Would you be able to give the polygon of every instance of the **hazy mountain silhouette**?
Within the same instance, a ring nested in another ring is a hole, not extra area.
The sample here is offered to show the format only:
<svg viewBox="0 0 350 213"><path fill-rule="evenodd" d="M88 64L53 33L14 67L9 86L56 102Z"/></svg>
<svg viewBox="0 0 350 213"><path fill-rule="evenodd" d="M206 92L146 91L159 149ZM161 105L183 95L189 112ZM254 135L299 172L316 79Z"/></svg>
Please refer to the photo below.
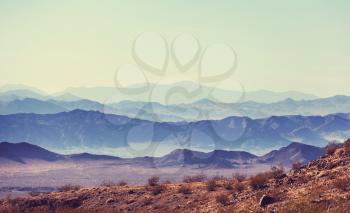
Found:
<svg viewBox="0 0 350 213"><path fill-rule="evenodd" d="M304 164L312 160L318 159L321 156L325 154L325 149L323 148L313 146L300 143L296 143L294 142L289 145L278 150L272 151L269 153L259 158L260 161L265 162L276 163L276 164L280 163L284 165L290 165L296 162L299 162Z"/></svg>
<svg viewBox="0 0 350 213"><path fill-rule="evenodd" d="M216 150L207 153L185 149L180 149L172 151L172 152L161 157L149 157L127 158L122 158L105 155L95 155L87 153L63 155L51 152L38 146L27 143L14 143L2 142L0 145L0 164L2 159L5 159L23 164L29 161L36 160L49 162L58 161L77 161L81 162L88 161L96 161L100 160L116 162L117 163L135 165L147 167L152 166L162 167L183 166L190 166L206 168L233 168L238 167L241 165L248 165L257 163L280 164L288 166L295 162L305 163L318 158L324 154L325 152L324 148L321 148L299 143L293 143L278 150L275 150L261 157L248 153L250 152Z"/></svg>
<svg viewBox="0 0 350 213"><path fill-rule="evenodd" d="M252 119L245 117L229 117L222 120L207 120L195 122L154 122L130 118L123 116L102 113L95 111L74 110L69 112L43 115L35 114L0 115L0 140L17 142L30 141L34 144L42 146L60 149L68 147L79 147L83 146L97 149L105 147L126 147L130 143L146 143L151 142L171 145L178 142L196 147L204 147L212 149L238 149L252 152L259 151L267 151L285 146L295 141L322 147L328 143L329 138L337 138L346 137L346 132L350 131L350 121L339 115L315 116L275 116L264 119Z"/></svg>
<svg viewBox="0 0 350 213"><path fill-rule="evenodd" d="M306 100L297 101L290 99L278 102L266 104L253 102L231 103L223 104L204 99L189 104L169 105L165 105L155 102L125 101L114 103L102 104L95 101L85 99L71 100L73 101L59 100L50 96L48 99L18 98L18 96L5 96L1 98L0 93L0 114L31 113L45 114L48 113L55 113L74 110L76 109L91 110L127 116L133 118L154 121L165 121L169 122L207 120L216 120L231 116L246 116L252 118L265 118L275 115L279 116L290 115L303 115L307 116L314 115L323 115L339 113L347 113L350 108L350 97L346 96L337 96L326 98L304 101ZM8 99L15 99L10 101L5 101Z"/></svg>

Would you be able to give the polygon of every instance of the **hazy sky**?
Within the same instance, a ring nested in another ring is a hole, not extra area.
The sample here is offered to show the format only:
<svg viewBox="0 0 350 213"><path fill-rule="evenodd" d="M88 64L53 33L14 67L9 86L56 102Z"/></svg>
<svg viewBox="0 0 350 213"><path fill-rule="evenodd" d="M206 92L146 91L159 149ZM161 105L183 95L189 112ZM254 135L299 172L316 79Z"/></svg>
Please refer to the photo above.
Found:
<svg viewBox="0 0 350 213"><path fill-rule="evenodd" d="M190 33L200 40L203 47L209 44L224 43L231 45L237 53L239 65L232 81L239 80L247 90L267 89L276 91L297 90L323 96L338 94L350 94L349 78L350 58L350 0L327 0L259 1L235 1L231 0L221 1L193 1L183 0L169 1L161 0L153 1L127 0L123 1L91 0L62 0L58 1L40 0L0 0L0 85L9 84L24 84L36 87L49 92L57 92L67 87L80 86L113 86L115 71L120 65L133 62L131 55L131 47L136 36L143 32L154 32L162 34L169 42L180 33ZM170 73L168 77L173 81L186 80L194 80ZM131 76L123 78L125 85L134 79ZM230 88L231 84L228 80L221 87ZM172 65L169 69L176 69Z"/></svg>

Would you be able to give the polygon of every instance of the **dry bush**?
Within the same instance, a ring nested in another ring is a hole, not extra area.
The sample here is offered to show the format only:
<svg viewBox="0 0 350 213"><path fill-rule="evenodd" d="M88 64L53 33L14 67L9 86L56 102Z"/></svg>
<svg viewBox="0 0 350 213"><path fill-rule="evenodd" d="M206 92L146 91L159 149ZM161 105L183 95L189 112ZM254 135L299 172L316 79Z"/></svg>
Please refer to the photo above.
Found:
<svg viewBox="0 0 350 213"><path fill-rule="evenodd" d="M297 161L292 164L292 168L293 170L297 170L301 169L303 165L300 161Z"/></svg>
<svg viewBox="0 0 350 213"><path fill-rule="evenodd" d="M280 209L279 208L279 212L288 213L297 213L295 212L302 213L314 213L333 212L347 212L345 208L341 211L330 211L330 203L327 201L317 202L313 202L307 198L302 198L297 200L291 199Z"/></svg>
<svg viewBox="0 0 350 213"><path fill-rule="evenodd" d="M326 146L326 151L327 155L333 155L338 148L338 145L334 143L331 143Z"/></svg>
<svg viewBox="0 0 350 213"><path fill-rule="evenodd" d="M207 178L208 177L202 174L198 174L200 175L186 176L183 178L183 182L187 183L198 182L202 182L206 180Z"/></svg>
<svg viewBox="0 0 350 213"><path fill-rule="evenodd" d="M162 183L165 184L170 184L173 183L169 180L166 180Z"/></svg>
<svg viewBox="0 0 350 213"><path fill-rule="evenodd" d="M232 179L239 181L237 182L241 182L245 180L246 178L246 176L237 172L235 173L234 173L232 177L234 178Z"/></svg>
<svg viewBox="0 0 350 213"><path fill-rule="evenodd" d="M153 176L149 178L148 181L148 185L151 186L155 186L159 185L160 178L159 177L159 176Z"/></svg>
<svg viewBox="0 0 350 213"><path fill-rule="evenodd" d="M29 192L29 195L33 197L39 196L41 193L39 192Z"/></svg>
<svg viewBox="0 0 350 213"><path fill-rule="evenodd" d="M111 187L117 185L112 181L103 181L100 185L100 186L107 187Z"/></svg>
<svg viewBox="0 0 350 213"><path fill-rule="evenodd" d="M185 184L183 185L181 185L178 190L179 193L186 194L192 194L192 190L190 186L191 185Z"/></svg>
<svg viewBox="0 0 350 213"><path fill-rule="evenodd" d="M266 185L268 181L271 177L271 173L269 172L263 172L265 173L260 173L254 176L250 177L249 181L249 185L255 190L264 188Z"/></svg>
<svg viewBox="0 0 350 213"><path fill-rule="evenodd" d="M350 185L350 178L348 177L344 177L346 178L337 178L334 182L334 186L338 189L343 191L347 191L349 189Z"/></svg>
<svg viewBox="0 0 350 213"><path fill-rule="evenodd" d="M221 195L216 196L216 198L215 198L217 203L221 203L223 205L228 205L230 201L229 202L229 198L228 195L224 194L219 194Z"/></svg>
<svg viewBox="0 0 350 213"><path fill-rule="evenodd" d="M224 186L225 189L228 190L233 190L234 189L233 184L234 186L234 182L232 181L225 181Z"/></svg>
<svg viewBox="0 0 350 213"><path fill-rule="evenodd" d="M344 143L344 149L347 154L349 154L350 152L350 139L347 139Z"/></svg>
<svg viewBox="0 0 350 213"><path fill-rule="evenodd" d="M279 179L283 178L285 174L283 166L275 166L271 167L271 168L270 172L265 173L267 174L266 175L268 175L268 173L270 173L271 176L275 179Z"/></svg>
<svg viewBox="0 0 350 213"><path fill-rule="evenodd" d="M17 203L16 199L12 199L12 197L9 193L9 196L8 194L4 200L3 199L4 203L8 203L6 204L8 205L0 205L0 212L3 213L19 213L24 211L22 210L21 210L17 204ZM0 203L1 204L1 200Z"/></svg>
<svg viewBox="0 0 350 213"><path fill-rule="evenodd" d="M227 178L221 175L216 175L214 176L210 179L218 181L227 180Z"/></svg>
<svg viewBox="0 0 350 213"><path fill-rule="evenodd" d="M165 191L166 189L167 188L163 185L155 185L155 186L151 188L151 191L153 195L157 195Z"/></svg>
<svg viewBox="0 0 350 213"><path fill-rule="evenodd" d="M241 192L245 189L245 185L241 182L236 181L234 184L234 190L237 192Z"/></svg>
<svg viewBox="0 0 350 213"><path fill-rule="evenodd" d="M60 187L59 187L56 189L60 192L73 191L75 191L81 189L81 186L79 185L68 184L64 185Z"/></svg>
<svg viewBox="0 0 350 213"><path fill-rule="evenodd" d="M127 184L127 182L122 180L121 182L120 180L117 184L117 186L126 186Z"/></svg>
<svg viewBox="0 0 350 213"><path fill-rule="evenodd" d="M147 198L143 201L143 205L141 206L145 206L150 205L153 203L153 199L151 198Z"/></svg>
<svg viewBox="0 0 350 213"><path fill-rule="evenodd" d="M212 179L208 181L207 184L207 190L210 191L215 191L217 186L217 181L214 179Z"/></svg>

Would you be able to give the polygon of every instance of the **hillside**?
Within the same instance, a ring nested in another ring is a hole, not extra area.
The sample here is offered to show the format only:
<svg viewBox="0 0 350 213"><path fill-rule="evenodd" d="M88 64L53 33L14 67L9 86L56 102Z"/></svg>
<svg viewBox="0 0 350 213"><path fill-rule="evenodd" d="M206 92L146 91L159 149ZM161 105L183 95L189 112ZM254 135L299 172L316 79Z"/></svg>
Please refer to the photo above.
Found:
<svg viewBox="0 0 350 213"><path fill-rule="evenodd" d="M28 198L8 199L0 202L0 207L2 211L13 209L30 212L56 210L60 212L176 212L215 212L220 209L224 212L262 212L326 212L345 212L350 206L350 183L348 175L350 171L350 139L337 149L328 149L328 154L303 166L296 166L285 175L282 169L276 168L268 172L245 178L236 175L231 179L219 177L206 181L200 176L184 179L186 183L177 184L167 183L162 184L155 178L149 180L150 185L140 186L128 186L124 184L105 184L99 187L89 188L81 188L68 185L59 192L41 194Z"/></svg>
<svg viewBox="0 0 350 213"><path fill-rule="evenodd" d="M281 169L276 168L270 172L265 172L249 178L242 178L236 175L232 180L218 177L207 182L199 178L187 179L187 183L175 184L167 183L161 184L155 179L150 179L150 185L142 186L129 186L122 184L112 184L91 188L82 188L67 186L59 192L38 195L28 198L8 199L0 202L1 211L15 209L27 212L57 210L57 212L164 212L215 212L220 209L224 212L262 212L326 212L345 212L350 206L350 184L348 175L350 171L350 139L343 146L334 150L329 149L329 154L304 166L297 166L285 175Z"/></svg>

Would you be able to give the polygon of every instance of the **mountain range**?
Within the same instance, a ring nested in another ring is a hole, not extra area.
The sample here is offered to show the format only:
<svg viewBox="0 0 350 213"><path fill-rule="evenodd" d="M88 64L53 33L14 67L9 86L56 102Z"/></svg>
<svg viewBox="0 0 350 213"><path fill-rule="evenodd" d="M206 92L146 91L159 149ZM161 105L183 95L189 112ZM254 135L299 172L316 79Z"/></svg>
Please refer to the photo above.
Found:
<svg viewBox="0 0 350 213"><path fill-rule="evenodd" d="M242 150L260 154L288 145L294 141L321 147L334 140L344 140L350 136L350 114L333 114L325 116L274 116L262 119L253 119L246 117L230 117L220 120L207 120L192 122L155 122L111 114L106 114L96 111L75 110L54 114L22 114L0 115L0 140L17 142L28 141L36 145L55 150L77 148L81 149L88 148L94 149L142 146L190 147L195 149L211 151L218 149L229 150ZM141 151L140 155L148 155Z"/></svg>
<svg viewBox="0 0 350 213"><path fill-rule="evenodd" d="M147 103L149 102L124 101L116 103L103 104L98 102L85 99L69 100L49 99L45 100L33 98L23 98L6 101L9 97L0 95L0 110L0 114L32 113L43 114L64 112L77 109L97 111L127 116L131 118L136 118L145 120L156 121L174 122L183 121L213 120L222 119L231 116L246 116L252 118L265 118L275 115L279 116L288 115L303 115L307 116L314 115L325 115L337 113L348 113L350 108L350 96L337 96L326 98L310 100L302 100L298 101L290 99L272 103L243 102L241 103L225 103L227 104L213 102L206 99L188 104L169 105L165 105L155 102Z"/></svg>
<svg viewBox="0 0 350 213"><path fill-rule="evenodd" d="M293 143L278 150L275 150L263 156L257 156L247 152L237 151L232 151L216 150L207 153L183 149L174 150L172 152L161 157L149 157L127 158L122 158L104 155L95 155L86 153L67 155L58 154L47 150L35 145L23 142L19 143L0 142L0 164L5 160L22 164L30 163L34 161L39 162L53 162L58 161L62 162L69 161L79 162L94 161L111 161L120 164L126 164L131 165L136 164L139 166L150 167L148 166L157 167L190 166L190 167L205 168L237 168L242 165L247 165L256 163L281 164L288 166L295 162L305 163L318 158L324 154L325 152L324 148L321 148L299 143Z"/></svg>
<svg viewBox="0 0 350 213"><path fill-rule="evenodd" d="M296 91L276 92L266 90L250 91L235 91L200 85L189 81L183 81L172 84L146 84L132 85L125 88L109 87L76 87L68 88L61 92L53 94L48 94L38 89L22 85L6 85L0 88L0 101L11 101L16 99L31 98L42 100L52 99L70 101L82 99L87 99L103 103L107 102L118 102L126 100L140 102L157 102L165 104L165 97L175 95L182 90L191 95L192 97L172 99L173 104L190 103L211 97L214 97L210 100L227 103L242 101L253 101L263 103L268 103L280 101L290 98L296 100L309 100L316 99L317 96ZM139 88L139 92L135 93L135 92L130 93L129 90L134 90Z"/></svg>

